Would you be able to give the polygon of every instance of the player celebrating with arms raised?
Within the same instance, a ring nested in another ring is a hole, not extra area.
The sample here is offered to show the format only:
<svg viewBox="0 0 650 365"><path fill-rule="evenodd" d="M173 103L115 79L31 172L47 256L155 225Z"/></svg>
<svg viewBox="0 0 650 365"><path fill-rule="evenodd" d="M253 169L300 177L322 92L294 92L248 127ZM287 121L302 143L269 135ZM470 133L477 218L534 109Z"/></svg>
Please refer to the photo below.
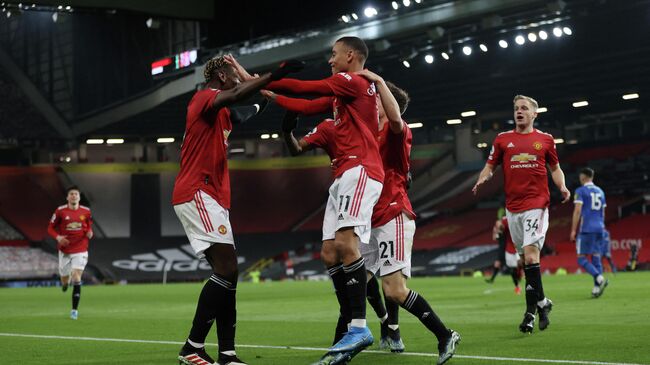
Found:
<svg viewBox="0 0 650 365"><path fill-rule="evenodd" d="M233 124L242 123L259 111L259 106L232 107L231 105L255 93L271 81L280 79L290 72L299 71L304 66L299 61L286 61L277 70L259 77L239 76L233 67L228 64L224 57L216 57L207 62L204 72L207 87L195 93L187 108L186 126L181 151L180 170L175 182L172 201L176 213L197 256L208 261L214 273L205 284L199 297L192 327L186 342L179 354L178 359L182 364L195 365L213 364L214 360L205 352L204 342L213 322L216 322L219 350L218 365L240 365L245 363L237 358L235 351L236 301L236 289L238 276L237 259L229 217L230 201L230 186L227 162L227 140Z"/></svg>
<svg viewBox="0 0 650 365"><path fill-rule="evenodd" d="M562 193L563 203L569 200L571 194L565 184L565 176L560 166L553 137L534 128L533 124L537 114L538 103L531 97L520 95L514 97L514 113L516 128L511 131L500 133L495 139L487 162L472 190L476 194L481 185L491 178L497 165L502 164L503 168L506 197L506 214L511 236L519 254L523 256L526 285L526 311L519 329L524 333L533 331L536 312L539 312L539 330L545 330L550 322L548 316L553 304L544 294L540 268L540 251L543 246L548 226L548 207L550 203L546 163L550 166L551 175L554 183Z"/></svg>

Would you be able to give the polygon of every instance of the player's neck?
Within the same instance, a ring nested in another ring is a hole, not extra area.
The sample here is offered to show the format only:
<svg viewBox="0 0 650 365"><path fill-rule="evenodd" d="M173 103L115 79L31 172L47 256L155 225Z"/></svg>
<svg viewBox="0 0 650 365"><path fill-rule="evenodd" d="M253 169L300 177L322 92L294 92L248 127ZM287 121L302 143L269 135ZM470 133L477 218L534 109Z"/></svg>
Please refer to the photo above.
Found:
<svg viewBox="0 0 650 365"><path fill-rule="evenodd" d="M531 123L531 125L526 127L521 127L517 126L515 129L515 132L521 134L529 134L533 132L534 130L534 128Z"/></svg>
<svg viewBox="0 0 650 365"><path fill-rule="evenodd" d="M79 208L79 204L78 203L76 204L68 203L68 208L72 210L77 210Z"/></svg>

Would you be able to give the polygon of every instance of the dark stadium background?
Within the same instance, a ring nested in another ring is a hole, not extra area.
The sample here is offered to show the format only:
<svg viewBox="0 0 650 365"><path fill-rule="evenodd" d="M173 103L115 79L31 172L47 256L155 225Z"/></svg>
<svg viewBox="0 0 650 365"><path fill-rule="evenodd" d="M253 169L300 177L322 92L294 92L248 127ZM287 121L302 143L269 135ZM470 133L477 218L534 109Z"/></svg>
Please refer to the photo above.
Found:
<svg viewBox="0 0 650 365"><path fill-rule="evenodd" d="M97 237L92 240L85 282L155 282L205 279L205 266L194 259L170 203L188 101L201 80L203 63L217 54L232 53L255 72L268 71L283 59L300 58L309 64L298 78L313 79L329 76L327 57L332 41L343 34L364 36L370 49L369 68L407 90L413 99L404 119L423 126L414 129L412 202L419 216L413 256L414 275L460 275L489 267L497 252L490 232L503 201L500 171L477 198L469 193L496 133L512 127L512 97L517 94L531 95L549 110L538 117L536 127L555 136L570 190L578 187L577 170L590 165L608 197L607 223L613 238L613 253L618 269L626 268L632 247L639 248L638 268L647 268L650 219L647 214L650 196L650 1L579 0L573 1L499 0L423 1L394 9L390 1L187 1L179 2L131 1L3 2L0 23L0 284L8 286L55 285L55 244L46 234L47 222L56 207L65 203L64 188L78 184L95 217ZM320 153L293 160L277 137L282 111L272 104L261 117L234 129L229 141L233 199L232 222L240 256L240 271L245 280L251 270L260 270L263 278L286 279L288 265L294 269L291 278L324 277L324 270L318 258L322 210L331 177L326 156ZM543 267L553 273L559 268L577 271L574 244L568 241L572 204L560 205L557 190L552 186L551 221ZM196 61L183 69L152 75L152 63L174 55L196 49ZM304 118L297 133L306 133L320 118ZM367 19L364 8L373 5L379 14ZM590 105L576 109L572 104L585 99ZM526 36L524 45L515 44L516 35ZM476 116L460 117L464 111L476 111ZM462 54L464 45L472 47L471 55ZM424 61L427 53L435 57L431 65ZM538 39L541 29L549 34L546 40ZM157 143L163 137L176 139L171 143ZM507 40L509 48L498 47L499 40ZM639 98L623 99L623 95L637 93ZM354 12L360 19L343 22ZM89 144L89 139L101 139L103 144ZM449 125L451 119L462 119L461 124ZM122 143L107 143L107 139L123 139ZM552 34L557 26L562 36Z"/></svg>

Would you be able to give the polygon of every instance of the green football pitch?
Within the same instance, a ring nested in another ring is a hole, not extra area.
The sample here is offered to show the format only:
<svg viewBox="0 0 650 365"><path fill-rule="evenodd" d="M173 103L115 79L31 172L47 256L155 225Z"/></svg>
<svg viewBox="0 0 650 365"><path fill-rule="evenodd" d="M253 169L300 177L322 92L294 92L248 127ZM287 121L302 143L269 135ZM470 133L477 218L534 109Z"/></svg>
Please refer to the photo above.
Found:
<svg viewBox="0 0 650 365"><path fill-rule="evenodd" d="M591 278L585 275L544 276L545 292L555 302L549 329L529 335L519 333L517 327L524 313L524 297L515 295L509 276L501 276L491 285L478 278L418 278L410 281L410 287L423 295L447 325L463 336L456 355L448 364L508 364L531 363L576 364L650 364L650 272L610 274L610 285L601 299L590 299ZM84 286L78 321L69 320L70 291L64 294L57 288L0 289L0 364L176 364L177 353L188 332L201 284L188 284L101 286ZM336 300L330 282L270 282L257 284L239 283L238 295L237 351L241 358L251 364L309 364L316 361L330 343L337 314ZM436 340L408 311L400 310L401 333L406 346L406 353L392 354L378 351L377 343L354 359L352 364L435 364ZM378 320L368 305L369 325L376 337L379 333ZM207 342L217 343L214 328ZM206 349L214 356L217 347L213 344Z"/></svg>

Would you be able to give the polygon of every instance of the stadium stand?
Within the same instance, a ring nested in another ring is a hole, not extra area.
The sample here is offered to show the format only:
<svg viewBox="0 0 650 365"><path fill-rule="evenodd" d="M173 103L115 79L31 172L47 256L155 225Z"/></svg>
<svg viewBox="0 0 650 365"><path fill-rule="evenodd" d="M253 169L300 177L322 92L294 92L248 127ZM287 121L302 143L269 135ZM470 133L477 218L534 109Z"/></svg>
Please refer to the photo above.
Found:
<svg viewBox="0 0 650 365"><path fill-rule="evenodd" d="M8 246L0 245L0 280L29 279L46 278L50 278L54 276L58 273L58 260L55 256L37 248L21 246Z"/></svg>
<svg viewBox="0 0 650 365"><path fill-rule="evenodd" d="M0 216L0 242L5 243L3 242L21 240L25 238L11 226L3 219Z"/></svg>

